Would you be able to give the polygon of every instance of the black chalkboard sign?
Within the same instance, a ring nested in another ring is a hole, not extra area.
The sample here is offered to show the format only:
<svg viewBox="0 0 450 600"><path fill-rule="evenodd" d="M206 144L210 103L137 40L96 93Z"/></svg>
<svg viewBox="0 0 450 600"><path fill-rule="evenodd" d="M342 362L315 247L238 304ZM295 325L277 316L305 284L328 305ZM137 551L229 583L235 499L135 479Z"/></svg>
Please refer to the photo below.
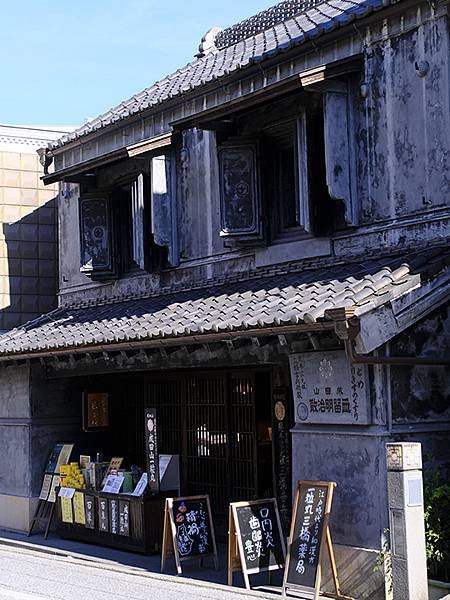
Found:
<svg viewBox="0 0 450 600"><path fill-rule="evenodd" d="M334 556L329 529L329 519L334 488L336 484L332 482L310 481L298 481L292 518L288 550L283 585L283 593L290 589L297 589L314 588L317 596L320 590L324 549L327 546L337 597L341 597Z"/></svg>
<svg viewBox="0 0 450 600"><path fill-rule="evenodd" d="M182 573L180 562L193 558L212 556L217 569L218 564L214 530L212 521L209 497L205 495L179 498L168 498L166 502L161 570L164 569L166 556L172 549L174 554L178 573Z"/></svg>
<svg viewBox="0 0 450 600"><path fill-rule="evenodd" d="M242 570L247 589L250 589L250 585L248 575L261 572L283 569L285 564L285 547L279 514L276 500L272 498L245 502L230 503L229 552L228 583L232 585L232 571Z"/></svg>
<svg viewBox="0 0 450 600"><path fill-rule="evenodd" d="M95 529L95 497L85 494L84 493L85 509L85 527L89 529Z"/></svg>
<svg viewBox="0 0 450 600"><path fill-rule="evenodd" d="M105 498L98 498L98 526L99 530L105 532L109 532L109 521L108 500Z"/></svg>
<svg viewBox="0 0 450 600"><path fill-rule="evenodd" d="M110 532L113 534L118 534L119 528L119 505L118 500L112 499L109 502L110 527Z"/></svg>
<svg viewBox="0 0 450 600"><path fill-rule="evenodd" d="M153 493L158 493L160 488L159 473L159 458L158 451L157 428L156 410L153 408L145 408L145 447L148 481L148 489Z"/></svg>
<svg viewBox="0 0 450 600"><path fill-rule="evenodd" d="M119 500L119 535L126 536L130 536L130 505L129 501L125 500Z"/></svg>

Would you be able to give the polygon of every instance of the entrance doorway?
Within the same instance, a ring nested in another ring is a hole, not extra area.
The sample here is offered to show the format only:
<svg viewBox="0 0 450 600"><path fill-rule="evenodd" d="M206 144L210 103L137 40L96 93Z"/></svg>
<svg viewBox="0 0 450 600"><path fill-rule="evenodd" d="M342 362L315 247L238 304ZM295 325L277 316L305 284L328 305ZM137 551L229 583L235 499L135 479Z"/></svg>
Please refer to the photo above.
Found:
<svg viewBox="0 0 450 600"><path fill-rule="evenodd" d="M270 373L266 371L233 371L203 374L170 376L160 379L148 378L145 385L147 406L158 408L159 452L180 455L182 495L210 494L218 535L226 533L228 502L273 496L272 430L271 415L271 388Z"/></svg>

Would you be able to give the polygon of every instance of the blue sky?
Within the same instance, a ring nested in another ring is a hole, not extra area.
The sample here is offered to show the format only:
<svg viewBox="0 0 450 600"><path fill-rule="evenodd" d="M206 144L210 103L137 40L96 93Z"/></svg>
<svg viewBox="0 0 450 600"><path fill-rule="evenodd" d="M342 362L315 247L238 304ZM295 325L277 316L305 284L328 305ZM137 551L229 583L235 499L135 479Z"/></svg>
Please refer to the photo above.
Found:
<svg viewBox="0 0 450 600"><path fill-rule="evenodd" d="M228 0L224 1L204 0L59 0L15 0L2 6L2 17L0 21L0 123L47 125L78 125L96 116L193 59L201 37L212 26L225 27L275 4L277 0Z"/></svg>

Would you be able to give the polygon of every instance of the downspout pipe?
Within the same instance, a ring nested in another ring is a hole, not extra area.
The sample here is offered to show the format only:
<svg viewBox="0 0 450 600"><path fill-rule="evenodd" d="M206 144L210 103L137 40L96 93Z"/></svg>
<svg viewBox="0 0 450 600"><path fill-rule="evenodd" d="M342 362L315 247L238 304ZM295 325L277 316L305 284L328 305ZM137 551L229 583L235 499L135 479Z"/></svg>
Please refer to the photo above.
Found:
<svg viewBox="0 0 450 600"><path fill-rule="evenodd" d="M350 364L381 365L431 366L450 367L450 359L442 357L431 358L415 357L385 356L361 355L354 354L353 342L360 330L360 321L354 314L354 307L348 307L340 309L333 309L326 311L326 316L334 321L335 334L343 341L346 354Z"/></svg>

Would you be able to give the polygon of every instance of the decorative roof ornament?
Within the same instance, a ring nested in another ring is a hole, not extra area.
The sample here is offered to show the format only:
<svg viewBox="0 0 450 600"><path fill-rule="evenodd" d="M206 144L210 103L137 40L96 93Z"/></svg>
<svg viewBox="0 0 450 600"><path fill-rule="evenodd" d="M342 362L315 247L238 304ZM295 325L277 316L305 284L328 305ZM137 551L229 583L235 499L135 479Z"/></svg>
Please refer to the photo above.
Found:
<svg viewBox="0 0 450 600"><path fill-rule="evenodd" d="M198 49L198 53L194 56L200 58L211 52L218 50L215 41L218 35L222 32L222 28L218 27L214 27L209 29L202 38Z"/></svg>

